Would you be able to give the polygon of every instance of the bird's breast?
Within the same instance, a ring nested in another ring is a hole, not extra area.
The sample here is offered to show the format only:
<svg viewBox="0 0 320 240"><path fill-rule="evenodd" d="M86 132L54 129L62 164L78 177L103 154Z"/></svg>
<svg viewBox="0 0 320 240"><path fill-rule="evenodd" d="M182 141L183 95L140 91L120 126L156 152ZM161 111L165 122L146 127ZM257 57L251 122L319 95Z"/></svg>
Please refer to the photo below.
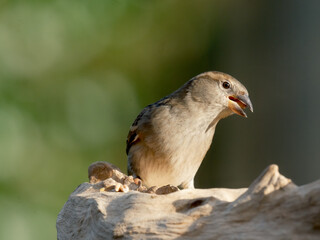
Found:
<svg viewBox="0 0 320 240"><path fill-rule="evenodd" d="M168 175L172 184L177 184L179 185L184 181L192 180L196 173L211 144L214 133L214 128L210 129L210 131L206 131L207 127L207 124L200 120L196 121L191 121L187 118L176 122L170 122L171 126L171 131L159 131L157 139L157 143L155 143L156 148L155 157L156 161L154 162L157 166L161 165L166 167L163 170L162 176Z"/></svg>
<svg viewBox="0 0 320 240"><path fill-rule="evenodd" d="M155 185L159 186L168 184L172 184L177 186L186 181L191 181L194 177L212 141L215 127L210 128L209 132L207 129L212 119L206 119L195 116L189 116L187 111L180 115L172 114L168 111L161 114L161 117L153 116L151 124L152 130L145 133L143 143L140 143L132 149L132 156L131 158L139 171L136 175L139 175L147 185L151 186Z"/></svg>

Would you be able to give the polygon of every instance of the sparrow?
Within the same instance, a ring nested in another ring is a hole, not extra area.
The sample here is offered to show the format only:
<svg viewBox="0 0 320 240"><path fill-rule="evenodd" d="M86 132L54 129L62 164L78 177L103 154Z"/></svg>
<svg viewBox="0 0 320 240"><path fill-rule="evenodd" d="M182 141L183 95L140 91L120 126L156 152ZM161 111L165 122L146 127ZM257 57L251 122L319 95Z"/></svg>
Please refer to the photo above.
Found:
<svg viewBox="0 0 320 240"><path fill-rule="evenodd" d="M248 117L244 111L247 106L253 113L253 106L250 100L247 89L237 80L233 77L225 73L215 71L211 71L200 74L188 81L181 87L169 95L156 102L145 107L137 117L133 123L128 134L126 145L126 150L128 162L128 175L141 179L143 184L149 187L154 186L164 186L169 184L182 189L194 188L194 178L212 142L217 123L222 119L235 113L243 117Z"/></svg>

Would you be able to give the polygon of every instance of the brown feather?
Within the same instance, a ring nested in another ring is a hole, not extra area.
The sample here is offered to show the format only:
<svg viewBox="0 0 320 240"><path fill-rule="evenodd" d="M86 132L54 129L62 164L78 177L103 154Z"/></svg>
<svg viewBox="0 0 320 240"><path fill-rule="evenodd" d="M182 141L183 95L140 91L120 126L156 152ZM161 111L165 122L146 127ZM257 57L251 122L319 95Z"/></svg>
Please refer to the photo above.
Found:
<svg viewBox="0 0 320 240"><path fill-rule="evenodd" d="M126 153L128 156L128 153L132 145L139 141L140 141L139 136L137 132L137 128L136 126L132 126L128 134L126 144Z"/></svg>

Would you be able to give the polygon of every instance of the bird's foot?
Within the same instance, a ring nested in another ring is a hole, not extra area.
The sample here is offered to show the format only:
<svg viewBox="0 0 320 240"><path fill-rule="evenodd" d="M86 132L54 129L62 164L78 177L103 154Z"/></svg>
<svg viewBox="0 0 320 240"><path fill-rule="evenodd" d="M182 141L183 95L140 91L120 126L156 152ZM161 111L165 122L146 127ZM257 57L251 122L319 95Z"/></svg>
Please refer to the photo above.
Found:
<svg viewBox="0 0 320 240"><path fill-rule="evenodd" d="M179 189L179 188L175 186L168 184L170 185L161 186L163 187L158 187L154 186L149 188L146 192L149 193L153 193L158 195L162 195L172 193L180 190Z"/></svg>

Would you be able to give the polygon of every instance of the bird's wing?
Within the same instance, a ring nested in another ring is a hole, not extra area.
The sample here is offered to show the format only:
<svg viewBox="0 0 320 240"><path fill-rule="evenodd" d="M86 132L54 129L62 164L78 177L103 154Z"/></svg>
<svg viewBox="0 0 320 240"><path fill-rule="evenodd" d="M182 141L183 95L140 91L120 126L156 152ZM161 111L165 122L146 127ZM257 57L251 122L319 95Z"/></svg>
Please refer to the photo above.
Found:
<svg viewBox="0 0 320 240"><path fill-rule="evenodd" d="M152 108L150 104L149 106L145 107L142 111L137 117L130 128L127 138L126 143L126 150L127 156L131 147L131 146L140 141L140 136L141 134L139 130L139 126L140 126L142 122L146 121L146 119L148 119Z"/></svg>
<svg viewBox="0 0 320 240"><path fill-rule="evenodd" d="M154 103L149 105L142 110L142 111L137 117L130 128L127 138L126 144L127 142L126 150L127 156L128 154L130 149L132 145L133 145L141 140L142 140L143 135L149 134L153 131L152 127L152 123L151 123L153 115L154 115L156 110L159 112L160 110L158 109L162 109L169 105L171 100L167 97L166 97Z"/></svg>
<svg viewBox="0 0 320 240"><path fill-rule="evenodd" d="M137 132L137 127L135 127L131 126L130 130L127 137L126 144L126 154L128 155L130 149L132 145L139 141L140 140L139 138L139 134Z"/></svg>

